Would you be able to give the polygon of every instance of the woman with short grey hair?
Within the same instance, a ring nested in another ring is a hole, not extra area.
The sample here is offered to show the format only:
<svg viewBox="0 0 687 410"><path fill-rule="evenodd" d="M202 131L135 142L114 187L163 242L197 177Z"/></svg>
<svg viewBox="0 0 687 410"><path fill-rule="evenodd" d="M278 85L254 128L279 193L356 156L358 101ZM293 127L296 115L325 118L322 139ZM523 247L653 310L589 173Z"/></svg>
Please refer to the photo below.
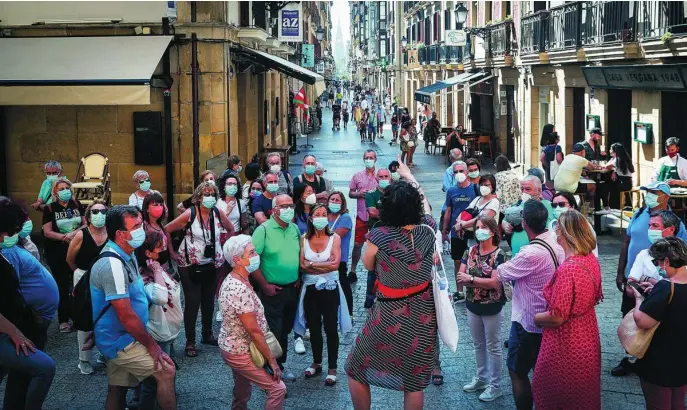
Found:
<svg viewBox="0 0 687 410"><path fill-rule="evenodd" d="M151 183L149 173L143 170L137 170L133 176L133 181L137 189L129 198L128 204L131 206L135 206L141 211L144 198L150 193Z"/></svg>
<svg viewBox="0 0 687 410"><path fill-rule="evenodd" d="M50 160L44 164L44 171L46 175L46 179L43 182L39 191L37 199L31 206L34 210L43 210L44 206L54 201L52 194L52 188L55 181L59 178L63 176L61 163L55 160Z"/></svg>

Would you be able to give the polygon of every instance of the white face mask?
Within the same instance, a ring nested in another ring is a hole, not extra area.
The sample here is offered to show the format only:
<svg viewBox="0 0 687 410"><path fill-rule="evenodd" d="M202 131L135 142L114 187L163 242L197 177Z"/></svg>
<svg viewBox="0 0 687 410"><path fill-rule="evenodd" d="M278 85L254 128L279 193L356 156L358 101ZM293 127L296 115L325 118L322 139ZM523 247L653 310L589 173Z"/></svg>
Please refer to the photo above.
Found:
<svg viewBox="0 0 687 410"><path fill-rule="evenodd" d="M460 184L464 182L467 178L468 177L464 174L466 173L457 173L455 176L457 183Z"/></svg>
<svg viewBox="0 0 687 410"><path fill-rule="evenodd" d="M270 166L270 171L277 173L281 171L281 166L277 164L275 164Z"/></svg>
<svg viewBox="0 0 687 410"><path fill-rule="evenodd" d="M523 203L531 199L532 199L532 197L531 195L526 193L522 193L521 195L521 199Z"/></svg>
<svg viewBox="0 0 687 410"><path fill-rule="evenodd" d="M483 185L481 186L480 187L480 194L483 196L489 195L491 192L491 188L488 186Z"/></svg>
<svg viewBox="0 0 687 410"><path fill-rule="evenodd" d="M304 202L309 205L314 205L316 202L316 196L315 194L311 194L307 196Z"/></svg>

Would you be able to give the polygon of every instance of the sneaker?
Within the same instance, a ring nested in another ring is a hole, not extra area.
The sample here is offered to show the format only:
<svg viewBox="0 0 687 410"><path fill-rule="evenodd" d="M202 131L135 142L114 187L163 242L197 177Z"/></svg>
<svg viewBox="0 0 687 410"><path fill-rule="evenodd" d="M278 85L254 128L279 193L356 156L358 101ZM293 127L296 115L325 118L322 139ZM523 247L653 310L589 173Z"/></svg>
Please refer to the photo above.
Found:
<svg viewBox="0 0 687 410"><path fill-rule="evenodd" d="M218 310L215 318L215 321L220 322L222 322L223 317L222 316L222 312Z"/></svg>
<svg viewBox="0 0 687 410"><path fill-rule="evenodd" d="M303 340L302 338L298 338L297 340L296 338L294 345L294 349L297 354L305 354L306 351Z"/></svg>
<svg viewBox="0 0 687 410"><path fill-rule="evenodd" d="M99 351L96 357L96 363L102 365L107 365L107 359L102 355Z"/></svg>
<svg viewBox="0 0 687 410"><path fill-rule="evenodd" d="M478 377L473 377L472 382L462 387L465 392L475 392L475 391L487 389L488 385L485 381L481 381Z"/></svg>
<svg viewBox="0 0 687 410"><path fill-rule="evenodd" d="M90 362L88 361L80 361L78 367L81 373L81 374L88 375L92 374L94 370Z"/></svg>
<svg viewBox="0 0 687 410"><path fill-rule="evenodd" d="M465 301L465 294L460 292L456 292L453 296L453 300L454 304L464 303Z"/></svg>
<svg viewBox="0 0 687 410"><path fill-rule="evenodd" d="M309 329L306 329L304 336L303 334L303 339L306 340L310 340L310 333Z"/></svg>
<svg viewBox="0 0 687 410"><path fill-rule="evenodd" d="M357 282L358 278L356 272L350 272L348 275L348 279L349 283L353 283Z"/></svg>
<svg viewBox="0 0 687 410"><path fill-rule="evenodd" d="M611 370L611 376L617 377L626 376L633 373L633 363L631 363L627 357L624 357L618 365Z"/></svg>
<svg viewBox="0 0 687 410"><path fill-rule="evenodd" d="M485 391L478 396L479 400L485 402L490 402L496 400L497 398L502 396L503 394L500 389L494 387L490 385L485 389Z"/></svg>
<svg viewBox="0 0 687 410"><path fill-rule="evenodd" d="M282 372L282 380L286 382L295 382L297 378L296 377L293 373L284 369Z"/></svg>

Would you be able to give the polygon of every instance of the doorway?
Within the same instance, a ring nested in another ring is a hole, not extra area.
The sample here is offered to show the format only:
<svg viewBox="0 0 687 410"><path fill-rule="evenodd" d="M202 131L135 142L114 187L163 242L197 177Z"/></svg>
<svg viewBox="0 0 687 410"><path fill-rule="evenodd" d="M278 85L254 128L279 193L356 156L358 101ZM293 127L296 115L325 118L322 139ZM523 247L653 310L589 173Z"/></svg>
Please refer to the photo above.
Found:
<svg viewBox="0 0 687 410"><path fill-rule="evenodd" d="M632 138L632 119L631 115L632 97L632 90L627 90L608 89L607 93L608 97L608 113L607 130L601 130L606 132L606 143L608 148L614 143L620 143L626 148L631 156Z"/></svg>
<svg viewBox="0 0 687 410"><path fill-rule="evenodd" d="M687 129L687 115L685 115L684 104L687 93L681 92L662 92L661 95L661 151L664 146L667 139L671 137L679 137L683 135Z"/></svg>
<svg viewBox="0 0 687 410"><path fill-rule="evenodd" d="M572 138L566 140L572 140L573 144L584 141L586 137L585 126L585 88L576 87L572 89L573 122L572 132L573 131ZM568 148L572 149L572 145Z"/></svg>
<svg viewBox="0 0 687 410"><path fill-rule="evenodd" d="M514 122L515 109L514 90L514 85L505 85L506 93L507 115L506 119L507 121L506 127L507 143L507 157L511 162L515 162L515 138L514 129L515 131Z"/></svg>

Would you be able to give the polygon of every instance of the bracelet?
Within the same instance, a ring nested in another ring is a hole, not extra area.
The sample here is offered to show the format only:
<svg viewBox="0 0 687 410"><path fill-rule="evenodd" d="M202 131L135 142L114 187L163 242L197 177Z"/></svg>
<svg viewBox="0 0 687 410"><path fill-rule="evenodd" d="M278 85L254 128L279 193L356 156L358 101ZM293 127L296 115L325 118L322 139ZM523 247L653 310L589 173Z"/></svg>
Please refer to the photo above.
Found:
<svg viewBox="0 0 687 410"><path fill-rule="evenodd" d="M474 274L472 277L471 275L470 282L472 285L474 282L474 278L475 280Z"/></svg>

